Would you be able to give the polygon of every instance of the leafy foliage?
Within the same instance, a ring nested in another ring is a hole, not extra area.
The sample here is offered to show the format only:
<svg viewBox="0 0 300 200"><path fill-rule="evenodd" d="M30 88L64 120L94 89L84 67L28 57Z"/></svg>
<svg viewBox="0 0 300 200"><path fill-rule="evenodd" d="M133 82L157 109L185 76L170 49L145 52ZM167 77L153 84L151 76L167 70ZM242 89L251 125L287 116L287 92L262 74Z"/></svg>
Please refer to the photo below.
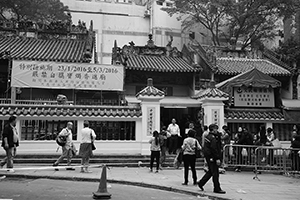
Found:
<svg viewBox="0 0 300 200"><path fill-rule="evenodd" d="M298 41L292 37L293 38L291 38L282 44L281 43L280 47L275 50L276 53L282 56L282 59L286 62L291 64L296 63L298 67L299 65L300 67L300 42Z"/></svg>
<svg viewBox="0 0 300 200"><path fill-rule="evenodd" d="M276 23L279 18L289 17L294 13L297 8L300 8L300 0L174 0L174 7L168 8L162 8L171 15L179 14L183 22L184 28L189 28L196 24L200 24L206 28L210 33L212 41L214 45L220 45L220 39L224 39L229 42L234 46L240 41L242 41L242 49L246 48L249 45L262 39L272 39L277 34L275 31Z"/></svg>
<svg viewBox="0 0 300 200"><path fill-rule="evenodd" d="M2 12L9 12L11 17L19 21L22 20L30 20L43 23L50 23L51 21L58 20L70 20L71 16L67 13L68 9L68 7L66 6L58 0L1 0L0 3L0 9Z"/></svg>

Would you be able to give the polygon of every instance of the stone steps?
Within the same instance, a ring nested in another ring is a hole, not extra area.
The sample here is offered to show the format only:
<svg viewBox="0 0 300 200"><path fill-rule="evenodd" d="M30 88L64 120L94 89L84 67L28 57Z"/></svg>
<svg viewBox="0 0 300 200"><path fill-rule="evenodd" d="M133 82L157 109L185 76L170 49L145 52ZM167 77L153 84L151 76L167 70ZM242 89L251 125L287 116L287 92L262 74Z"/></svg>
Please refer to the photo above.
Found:
<svg viewBox="0 0 300 200"><path fill-rule="evenodd" d="M109 166L120 167L149 167L150 163L150 156L134 155L104 155L98 154L93 156L90 160L90 164L105 164ZM33 155L35 154L24 154L22 155L17 155L14 160L14 164L33 166L31 165L43 166L47 166L52 165L56 161L59 156L58 154L47 154L43 155L39 154ZM175 158L175 155L167 155L166 162L164 163L164 167L168 167L173 168L173 162ZM77 156L72 158L72 164L77 165L81 163L81 158ZM197 160L196 167L202 167L204 162L203 157ZM60 164L64 165L66 163L66 159Z"/></svg>

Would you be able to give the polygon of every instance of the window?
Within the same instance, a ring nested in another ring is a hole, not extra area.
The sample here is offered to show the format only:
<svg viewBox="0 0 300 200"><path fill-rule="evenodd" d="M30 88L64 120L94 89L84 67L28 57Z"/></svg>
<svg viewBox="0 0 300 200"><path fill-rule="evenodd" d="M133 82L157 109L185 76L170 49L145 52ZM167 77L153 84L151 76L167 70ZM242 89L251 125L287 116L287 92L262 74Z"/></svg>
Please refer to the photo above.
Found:
<svg viewBox="0 0 300 200"><path fill-rule="evenodd" d="M136 137L135 134L135 122L123 122L105 121L89 121L90 123L90 128L91 128L95 131L96 135L96 140L122 140L122 141L126 140L130 141L134 141Z"/></svg>
<svg viewBox="0 0 300 200"><path fill-rule="evenodd" d="M51 120L53 121L43 120L22 120L21 123L21 140L55 140L60 131L64 128L65 128L68 121L57 121ZM72 132L73 140L77 140L77 125L76 121L72 121L73 123L73 128Z"/></svg>

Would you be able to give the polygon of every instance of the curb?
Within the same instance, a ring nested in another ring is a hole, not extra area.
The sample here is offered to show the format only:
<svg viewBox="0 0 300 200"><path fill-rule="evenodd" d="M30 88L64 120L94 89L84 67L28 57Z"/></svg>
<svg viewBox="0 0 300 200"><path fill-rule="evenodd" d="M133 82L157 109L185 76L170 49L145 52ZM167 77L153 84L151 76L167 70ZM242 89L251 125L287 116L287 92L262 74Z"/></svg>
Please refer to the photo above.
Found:
<svg viewBox="0 0 300 200"><path fill-rule="evenodd" d="M189 191L172 187L162 186L152 184L137 182L126 181L120 180L107 179L107 182L110 183L128 185L142 187L148 188L155 189L172 192L194 196L207 197L212 200L231 200L231 199L209 195L201 193ZM0 175L4 175L7 177L19 178L34 179L40 179L40 178L56 180L80 181L91 182L99 182L99 178L95 178L75 177L67 177L57 176L37 175L16 174L2 173L0 173Z"/></svg>

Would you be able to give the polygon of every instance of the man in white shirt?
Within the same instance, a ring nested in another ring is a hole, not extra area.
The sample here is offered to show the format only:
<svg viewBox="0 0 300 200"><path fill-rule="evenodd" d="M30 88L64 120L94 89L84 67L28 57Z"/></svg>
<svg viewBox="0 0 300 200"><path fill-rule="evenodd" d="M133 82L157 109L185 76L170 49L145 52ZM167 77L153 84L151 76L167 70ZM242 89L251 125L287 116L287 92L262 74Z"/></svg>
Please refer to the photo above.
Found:
<svg viewBox="0 0 300 200"><path fill-rule="evenodd" d="M178 137L182 137L180 135L180 129L178 125L177 126L176 121L173 117L172 122L168 127L167 130L169 132L171 136L169 142L170 142L169 145L169 154L172 154L170 153L176 154L176 151L178 147L177 144L178 146Z"/></svg>
<svg viewBox="0 0 300 200"><path fill-rule="evenodd" d="M67 127L63 129L62 130L59 134L59 136L65 136L66 138L66 143L63 147L62 145L62 154L53 165L54 167L59 165L59 163L63 161L65 157L66 159L67 157L67 165L70 166L71 164L71 160L73 156L74 145L72 139L72 132L73 124L72 122L68 122L67 125ZM74 170L76 169L69 167L71 168L66 168L66 170Z"/></svg>

